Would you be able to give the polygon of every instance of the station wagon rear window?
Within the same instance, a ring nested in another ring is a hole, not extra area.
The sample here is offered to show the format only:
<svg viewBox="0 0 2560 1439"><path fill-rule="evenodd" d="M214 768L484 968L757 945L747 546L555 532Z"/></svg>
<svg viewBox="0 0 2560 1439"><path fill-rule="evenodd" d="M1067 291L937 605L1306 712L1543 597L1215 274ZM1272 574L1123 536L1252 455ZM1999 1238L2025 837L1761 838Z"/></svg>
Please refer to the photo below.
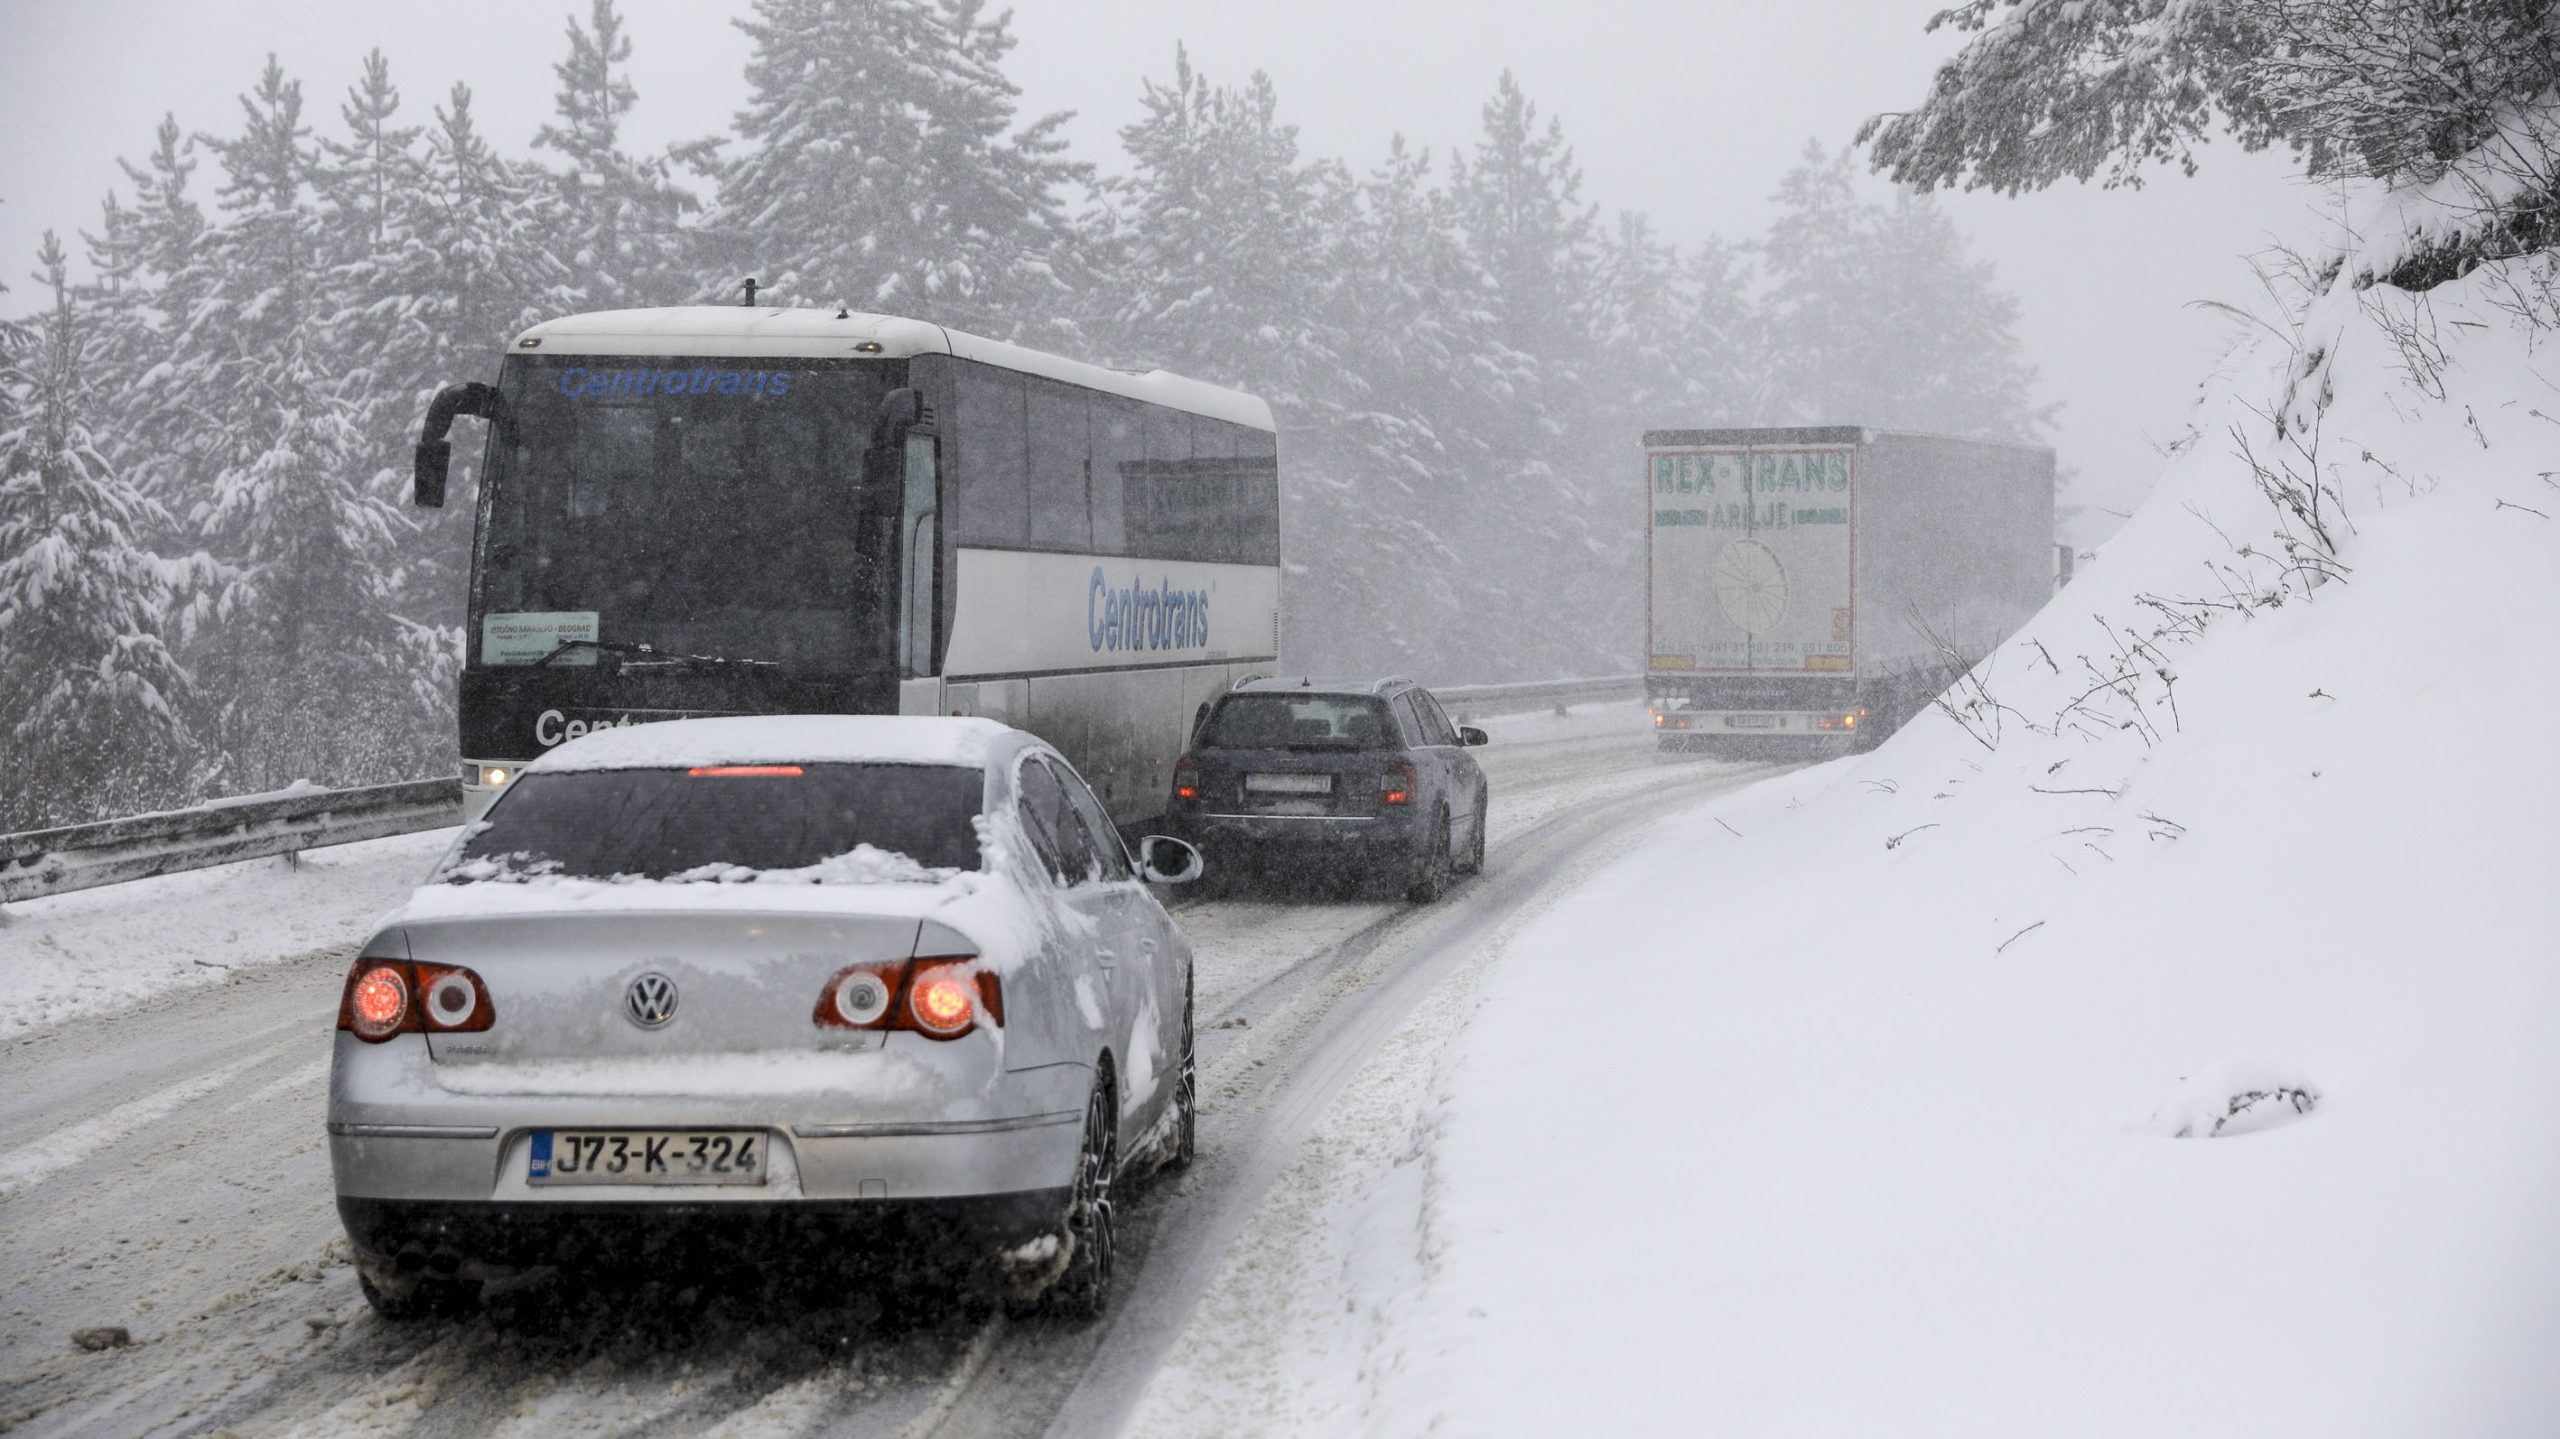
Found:
<svg viewBox="0 0 2560 1439"><path fill-rule="evenodd" d="M1397 747L1400 738L1384 704L1375 698L1360 696L1253 693L1227 696L1210 719L1200 738L1201 746L1230 749L1372 749Z"/></svg>
<svg viewBox="0 0 2560 1439"><path fill-rule="evenodd" d="M751 880L760 872L820 871L775 874L775 878L847 882L933 878L916 870L975 870L981 863L976 823L984 779L977 768L873 762L545 772L524 775L508 787L441 877L452 882L554 875L588 878ZM861 851L866 863L834 863Z"/></svg>

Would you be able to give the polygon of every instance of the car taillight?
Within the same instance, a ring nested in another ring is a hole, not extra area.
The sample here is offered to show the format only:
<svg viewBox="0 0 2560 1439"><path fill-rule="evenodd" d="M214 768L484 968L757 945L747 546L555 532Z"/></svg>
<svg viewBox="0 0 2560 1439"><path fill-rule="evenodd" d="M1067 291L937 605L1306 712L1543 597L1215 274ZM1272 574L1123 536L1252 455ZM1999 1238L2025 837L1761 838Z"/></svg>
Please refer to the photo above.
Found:
<svg viewBox="0 0 2560 1439"><path fill-rule="evenodd" d="M1177 762L1173 772L1173 796L1178 800L1197 800L1200 796L1200 772L1196 760L1187 756Z"/></svg>
<svg viewBox="0 0 2560 1439"><path fill-rule="evenodd" d="M961 1038L980 1023L1001 1027L1003 1016L1000 976L978 968L976 956L952 956L850 966L831 978L812 1017L821 1028L903 1030L942 1040Z"/></svg>
<svg viewBox="0 0 2560 1439"><path fill-rule="evenodd" d="M1379 783L1379 799L1383 805L1403 805L1410 802L1416 787L1416 769L1409 761L1393 760L1383 765Z"/></svg>
<svg viewBox="0 0 2560 1439"><path fill-rule="evenodd" d="M410 991L405 964L360 960L350 978L342 1008L340 1027L370 1042L379 1042L407 1028L410 1020Z"/></svg>
<svg viewBox="0 0 2560 1439"><path fill-rule="evenodd" d="M865 1029L883 1027L904 980L904 963L857 965L840 972L829 983L818 1004L814 1020L823 1027Z"/></svg>
<svg viewBox="0 0 2560 1439"><path fill-rule="evenodd" d="M968 979L958 973L945 970L919 976L910 989L908 1007L914 1028L935 1038L955 1038L974 1024L977 1008Z"/></svg>
<svg viewBox="0 0 2560 1439"><path fill-rule="evenodd" d="M352 967L343 997L338 1028L375 1044L402 1033L483 1032L492 1027L496 1013L484 983L473 971L460 967L364 957Z"/></svg>

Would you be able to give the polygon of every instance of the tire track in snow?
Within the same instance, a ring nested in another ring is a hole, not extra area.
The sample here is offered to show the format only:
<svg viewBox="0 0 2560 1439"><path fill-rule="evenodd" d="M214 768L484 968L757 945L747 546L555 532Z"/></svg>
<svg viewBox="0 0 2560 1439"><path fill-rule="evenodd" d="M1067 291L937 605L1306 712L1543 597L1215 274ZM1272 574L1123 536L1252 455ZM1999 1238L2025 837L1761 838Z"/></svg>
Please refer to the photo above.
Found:
<svg viewBox="0 0 2560 1439"><path fill-rule="evenodd" d="M218 1090L246 1072L307 1042L298 1036L254 1054L121 1105L91 1119L55 1131L45 1137L0 1154L0 1202L92 1156L179 1109ZM306 1076L296 1075L287 1082L307 1082ZM259 1097L276 1092L272 1086Z"/></svg>

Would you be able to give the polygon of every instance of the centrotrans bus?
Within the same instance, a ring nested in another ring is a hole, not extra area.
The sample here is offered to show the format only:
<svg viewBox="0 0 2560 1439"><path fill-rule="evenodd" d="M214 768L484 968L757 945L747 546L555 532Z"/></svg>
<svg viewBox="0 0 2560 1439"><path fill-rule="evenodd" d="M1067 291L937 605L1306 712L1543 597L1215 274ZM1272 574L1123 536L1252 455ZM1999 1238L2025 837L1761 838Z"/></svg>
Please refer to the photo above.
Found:
<svg viewBox="0 0 2560 1439"><path fill-rule="evenodd" d="M1166 374L1118 372L906 319L808 308L690 307L596 313L541 323L513 340L496 385L452 385L431 404L416 456L416 503L442 505L455 417L489 421L476 515L459 717L464 784L475 815L521 762L592 729L693 716L756 713L982 714L1039 733L1070 757L1126 826L1160 814L1189 731L1208 700L1277 656L1280 573L1276 439L1268 405L1249 395Z"/></svg>

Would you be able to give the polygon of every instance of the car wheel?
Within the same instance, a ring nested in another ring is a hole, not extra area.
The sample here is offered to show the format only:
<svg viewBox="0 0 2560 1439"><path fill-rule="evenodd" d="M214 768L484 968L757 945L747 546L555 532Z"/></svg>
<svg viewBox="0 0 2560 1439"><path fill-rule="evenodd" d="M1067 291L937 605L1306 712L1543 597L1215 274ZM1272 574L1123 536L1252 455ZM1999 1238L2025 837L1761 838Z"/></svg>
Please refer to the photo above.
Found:
<svg viewBox="0 0 2560 1439"><path fill-rule="evenodd" d="M1191 1163L1196 1153L1197 1095L1192 995L1187 985L1180 1041L1180 1053L1175 1095L1176 1121L1173 1148L1165 1163L1166 1168L1183 1169Z"/></svg>
<svg viewBox="0 0 2560 1439"><path fill-rule="evenodd" d="M1065 1218L1070 1250L1064 1271L1049 1296L1049 1308L1062 1316L1080 1319L1098 1318L1106 1309L1113 1275L1115 1247L1113 1186L1116 1179L1116 1095L1107 1068L1098 1080L1088 1101L1083 1138Z"/></svg>
<svg viewBox="0 0 2560 1439"><path fill-rule="evenodd" d="M360 1271L358 1275L360 1291L375 1314L388 1321L403 1322L466 1315L477 1307L480 1286L477 1281L423 1277L395 1280L382 1287Z"/></svg>
<svg viewBox="0 0 2560 1439"><path fill-rule="evenodd" d="M1452 864L1449 818L1444 810L1434 815L1424 854L1419 862L1407 892L1408 899L1417 904L1428 904L1438 899L1448 886Z"/></svg>
<svg viewBox="0 0 2560 1439"><path fill-rule="evenodd" d="M1461 872L1470 875L1480 874L1483 870L1486 845L1487 818L1486 814L1488 795L1480 791L1476 798L1474 820L1467 856L1461 866Z"/></svg>

